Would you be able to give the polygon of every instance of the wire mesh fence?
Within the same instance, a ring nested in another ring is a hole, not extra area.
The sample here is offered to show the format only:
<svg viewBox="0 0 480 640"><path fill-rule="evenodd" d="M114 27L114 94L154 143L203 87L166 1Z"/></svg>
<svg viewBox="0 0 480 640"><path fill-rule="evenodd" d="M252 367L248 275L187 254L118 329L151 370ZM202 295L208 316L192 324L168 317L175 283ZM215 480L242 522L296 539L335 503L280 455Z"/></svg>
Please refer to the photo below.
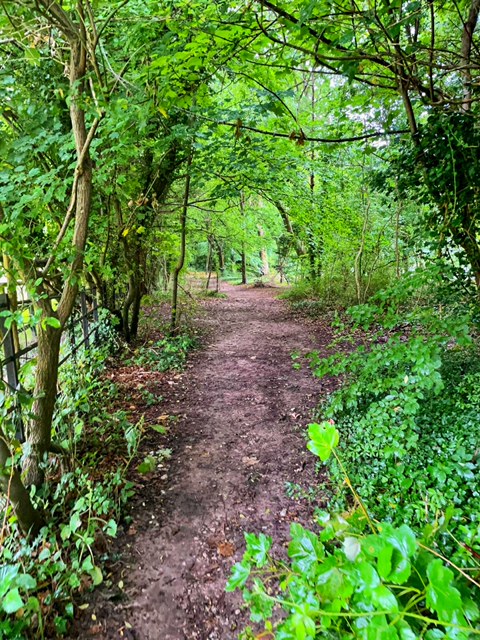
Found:
<svg viewBox="0 0 480 640"><path fill-rule="evenodd" d="M10 409L14 414L13 418L16 430L16 437L20 442L24 442L24 431L20 407L15 398L18 393L22 391L22 381L21 370L29 363L33 364L37 354L38 341L35 325L28 322L19 327L17 323L7 321L11 313L3 313L12 311L11 301L6 293L1 293L0 298L0 357L1 377L7 394L14 394L14 401ZM83 290L78 296L77 303L65 329L62 338L59 366L63 365L75 355L82 348L88 349L92 341L98 337L98 306L95 292L90 296ZM30 300L25 300L17 304L16 310L29 317L33 316L33 306Z"/></svg>

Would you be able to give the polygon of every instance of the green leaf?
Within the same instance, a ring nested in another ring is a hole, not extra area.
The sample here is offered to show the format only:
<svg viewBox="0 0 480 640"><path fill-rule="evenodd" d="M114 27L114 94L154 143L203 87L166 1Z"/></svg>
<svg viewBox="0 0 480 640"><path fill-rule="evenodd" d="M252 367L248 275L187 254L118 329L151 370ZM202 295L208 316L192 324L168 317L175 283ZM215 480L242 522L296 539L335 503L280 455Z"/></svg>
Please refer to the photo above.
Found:
<svg viewBox="0 0 480 640"><path fill-rule="evenodd" d="M144 474L152 472L156 469L157 461L156 457L150 456L146 456L143 461L137 468L138 472Z"/></svg>
<svg viewBox="0 0 480 640"><path fill-rule="evenodd" d="M19 571L19 565L4 564L6 565L0 567L0 597L4 596L13 584Z"/></svg>
<svg viewBox="0 0 480 640"><path fill-rule="evenodd" d="M34 47L30 47L25 49L25 58L28 63L34 66L38 65L40 61L41 55L39 51L35 48Z"/></svg>
<svg viewBox="0 0 480 640"><path fill-rule="evenodd" d="M110 519L107 524L105 529L105 533L109 536L111 537L115 537L117 533L117 524L115 520L111 519Z"/></svg>
<svg viewBox="0 0 480 640"><path fill-rule="evenodd" d="M293 615L291 620L293 626L295 630L295 636L297 640L301 640L314 639L316 634L316 628L314 619L307 615L303 613L298 612Z"/></svg>
<svg viewBox="0 0 480 640"><path fill-rule="evenodd" d="M407 525L403 525L397 529L388 523L381 523L378 527L379 535L371 535L366 538L362 546L366 553L377 558L377 569L381 578L395 584L403 584L409 577L411 573L411 563L410 559L415 553L417 549L415 534Z"/></svg>
<svg viewBox="0 0 480 640"><path fill-rule="evenodd" d="M42 562L46 560L51 557L51 552L49 548L47 547L45 547L40 553L38 557L38 559L41 563Z"/></svg>
<svg viewBox="0 0 480 640"><path fill-rule="evenodd" d="M325 553L323 544L314 533L305 529L299 523L292 523L291 528L291 535L292 539L288 548L288 554L292 561L292 566L296 569L303 573L308 573L317 566L320 561L324 558Z"/></svg>
<svg viewBox="0 0 480 640"><path fill-rule="evenodd" d="M445 567L440 559L433 559L429 564L427 568L427 574L429 581L426 591L426 602L428 607L433 611L437 613L439 620L442 620L463 626L467 625L465 618L463 614L462 601L460 593L452 584L454 576L453 572L449 569Z"/></svg>
<svg viewBox="0 0 480 640"><path fill-rule="evenodd" d="M250 573L250 568L247 564L241 563L236 563L232 568L231 575L227 583L226 590L228 592L233 592L238 588L242 588L245 584L249 577Z"/></svg>
<svg viewBox="0 0 480 640"><path fill-rule="evenodd" d="M366 640L398 640L398 634L396 628L390 625L385 615L377 615L366 618L360 618L355 621L355 625L359 632L357 636Z"/></svg>
<svg viewBox="0 0 480 640"><path fill-rule="evenodd" d="M2 607L6 614L12 614L22 608L24 604L22 599L17 588L15 588L8 591L2 600Z"/></svg>
<svg viewBox="0 0 480 640"><path fill-rule="evenodd" d="M370 563L366 562L362 562L354 565L357 578L357 587L359 591L368 590L372 590L376 588L380 585L380 579L378 574L374 567Z"/></svg>
<svg viewBox="0 0 480 640"><path fill-rule="evenodd" d="M391 611L392 612L398 612L398 603L394 594L385 585L381 584L369 592L372 604L378 608L378 609Z"/></svg>
<svg viewBox="0 0 480 640"><path fill-rule="evenodd" d="M150 427L151 428L158 433L164 435L168 433L169 429L169 428L163 425L161 425L151 424Z"/></svg>
<svg viewBox="0 0 480 640"><path fill-rule="evenodd" d="M330 558L320 567L317 579L317 592L322 602L327 601L332 602L337 599L341 599L345 601L353 594L354 588L347 572L343 571L338 567L332 565L336 559L332 557L329 565Z"/></svg>
<svg viewBox="0 0 480 640"><path fill-rule="evenodd" d="M343 548L346 558L351 561L355 561L359 554L361 550L361 546L359 540L353 537L346 537L343 543Z"/></svg>
<svg viewBox="0 0 480 640"><path fill-rule="evenodd" d="M65 541L66 540L70 538L72 532L69 526L67 525L60 525L61 531L60 536L61 534L61 539Z"/></svg>
<svg viewBox="0 0 480 640"><path fill-rule="evenodd" d="M53 317L47 317L43 319L42 324L44 327L48 325L49 326L56 329L60 329L61 328L61 324L60 322L57 318Z"/></svg>
<svg viewBox="0 0 480 640"><path fill-rule="evenodd" d="M272 538L262 534L258 535L246 533L245 538L247 545L246 554L258 567L262 567L266 562L268 558L268 553L272 545Z"/></svg>
<svg viewBox="0 0 480 640"><path fill-rule="evenodd" d="M93 583L94 587L100 585L103 581L103 575L101 569L97 566L95 565L91 571L90 569L89 575L91 576Z"/></svg>
<svg viewBox="0 0 480 640"><path fill-rule="evenodd" d="M28 574L19 574L16 578L15 582L18 587L26 591L35 589L37 585L37 580Z"/></svg>
<svg viewBox="0 0 480 640"><path fill-rule="evenodd" d="M309 424L308 432L310 439L307 445L309 450L320 458L324 462L328 460L334 448L338 445L339 439L339 434L334 425L327 422L320 423L322 424L315 423Z"/></svg>
<svg viewBox="0 0 480 640"><path fill-rule="evenodd" d="M82 523L80 514L78 512L74 512L70 518L69 527L71 531L71 532L75 532L81 525Z"/></svg>

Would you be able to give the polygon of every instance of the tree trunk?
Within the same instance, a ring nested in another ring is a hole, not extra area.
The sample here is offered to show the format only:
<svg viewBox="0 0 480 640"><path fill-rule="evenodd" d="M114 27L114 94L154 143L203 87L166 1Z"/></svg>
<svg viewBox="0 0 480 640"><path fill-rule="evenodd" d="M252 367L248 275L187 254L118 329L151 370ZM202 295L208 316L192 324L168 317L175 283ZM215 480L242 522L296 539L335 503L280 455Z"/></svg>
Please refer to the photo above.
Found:
<svg viewBox="0 0 480 640"><path fill-rule="evenodd" d="M23 533L35 536L39 531L41 527L44 523L41 515L33 506L31 502L29 493L22 482L19 471L15 468L7 467L7 463L12 456L5 435L0 428L0 489L5 495L10 502L12 506L20 527Z"/></svg>
<svg viewBox="0 0 480 640"><path fill-rule="evenodd" d="M40 326L38 337L38 351L35 381L35 401L33 411L34 417L27 429L27 443L30 449L25 457L24 467L26 484L38 486L42 484L44 479L44 471L39 466L50 447L52 418L56 399L60 342L62 330L71 314L78 290L78 284L83 265L91 207L92 187L92 165L89 152L89 147L99 121L87 135L84 110L82 105L87 67L86 50L84 46L86 39L84 22L77 29L58 4L43 2L55 18L58 12L65 21L65 32L70 44L70 87L71 91L70 116L75 143L77 162L74 185L75 220L73 234L73 259L63 287L56 315L52 311L50 303L45 300L41 302L43 323L47 317L57 317L61 325L61 329Z"/></svg>
<svg viewBox="0 0 480 640"><path fill-rule="evenodd" d="M286 210L280 202L276 201L274 203L282 219L286 231L290 237L292 242L293 242L293 246L298 257L301 257L305 255L306 251L304 246L295 233L294 229L289 216Z"/></svg>
<svg viewBox="0 0 480 640"><path fill-rule="evenodd" d="M122 318L123 334L125 339L128 344L131 340L130 331L130 309L135 299L135 284L133 275L131 275L129 279L129 286L128 290L127 295L124 301L122 311Z"/></svg>
<svg viewBox="0 0 480 640"><path fill-rule="evenodd" d="M130 327L130 340L136 339L138 332L139 320L141 303L142 295L142 288L141 284L137 282L136 285L135 292L132 305L132 309Z"/></svg>
<svg viewBox="0 0 480 640"><path fill-rule="evenodd" d="M41 323L38 330L37 364L35 376L34 402L32 412L33 418L26 427L26 440L28 447L23 469L25 486L42 486L44 479L44 471L42 463L46 461L51 445L51 427L57 392L58 368L61 334L61 330ZM43 315L43 321L49 316L53 315L47 310Z"/></svg>
<svg viewBox="0 0 480 640"><path fill-rule="evenodd" d="M210 240L208 240L208 249L206 261L205 271L207 275L207 279L205 287L208 291L211 274L211 264L212 252L212 248Z"/></svg>
<svg viewBox="0 0 480 640"><path fill-rule="evenodd" d="M464 250L471 268L475 283L478 301L480 301L480 246L473 235L466 231L461 233L461 237L458 242Z"/></svg>
<svg viewBox="0 0 480 640"><path fill-rule="evenodd" d="M365 301L365 292L362 292L363 271L362 260L365 248L365 244L366 234L368 226L370 203L368 203L366 207L359 246L354 263L354 271L356 287L357 299L358 303L361 304Z"/></svg>
<svg viewBox="0 0 480 640"><path fill-rule="evenodd" d="M269 273L269 267L268 254L266 249L263 246L260 251L260 258L262 262L262 276L267 276ZM259 225L258 228L258 235L263 238L265 235L264 229Z"/></svg>
<svg viewBox="0 0 480 640"><path fill-rule="evenodd" d="M216 240L217 251L218 257L218 267L219 271L223 274L225 270L225 257L223 249L220 243Z"/></svg>
<svg viewBox="0 0 480 640"><path fill-rule="evenodd" d="M246 285L247 283L247 265L246 260L245 239L245 219L246 215L245 210L245 200L244 193L242 190L240 193L240 209L242 220L242 231L243 237L241 247L242 247L241 254L241 284Z"/></svg>
<svg viewBox="0 0 480 640"><path fill-rule="evenodd" d="M190 171L193 157L193 150L190 150L187 162L186 177L183 204L180 218L181 234L181 243L179 259L173 273L172 284L172 299L171 322L171 332L174 336L178 331L178 286L179 276L184 266L186 250L186 227L190 190L191 175Z"/></svg>
<svg viewBox="0 0 480 640"><path fill-rule="evenodd" d="M247 264L245 248L245 244L243 242L242 246L241 259L241 284L246 285L247 283Z"/></svg>

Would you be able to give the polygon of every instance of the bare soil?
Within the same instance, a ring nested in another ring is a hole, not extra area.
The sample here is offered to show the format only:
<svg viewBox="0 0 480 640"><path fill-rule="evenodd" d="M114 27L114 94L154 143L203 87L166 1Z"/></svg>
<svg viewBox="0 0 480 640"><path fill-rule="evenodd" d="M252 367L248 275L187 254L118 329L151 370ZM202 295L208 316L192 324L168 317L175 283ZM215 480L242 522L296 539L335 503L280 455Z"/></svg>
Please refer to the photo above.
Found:
<svg viewBox="0 0 480 640"><path fill-rule="evenodd" d="M147 388L165 398L147 419L156 420L175 415L168 444L173 450L172 460L146 479L137 481L138 490L131 509L132 521L119 538L118 560L110 564L109 586L95 591L72 637L129 638L140 640L233 640L249 620L239 594L225 594L225 587L232 565L241 559L244 549L243 531L260 532L272 536L278 549L285 546L291 521L307 522L315 505L307 499L292 499L286 494L285 483L298 483L302 488L318 485L320 479L314 473L315 459L305 448L305 428L321 394L335 383L315 380L307 366L295 371L292 365L291 351L323 350L332 337L328 323L308 324L292 316L285 304L276 299L279 289L221 286L229 298L206 301L202 323L207 332L206 345L192 356L186 372L167 381L164 375ZM154 432L144 446L153 450L159 445Z"/></svg>

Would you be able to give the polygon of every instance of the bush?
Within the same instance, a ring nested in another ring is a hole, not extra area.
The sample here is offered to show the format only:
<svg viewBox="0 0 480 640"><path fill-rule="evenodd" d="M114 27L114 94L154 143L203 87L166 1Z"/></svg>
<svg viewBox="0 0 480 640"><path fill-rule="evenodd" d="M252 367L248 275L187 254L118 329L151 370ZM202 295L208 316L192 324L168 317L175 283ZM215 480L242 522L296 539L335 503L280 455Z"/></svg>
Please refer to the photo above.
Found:
<svg viewBox="0 0 480 640"><path fill-rule="evenodd" d="M321 531L309 530L297 523L292 523L287 561L276 559L271 552L272 539L264 535L245 534L247 547L242 561L233 567L227 590L241 589L253 622L264 622L265 631L256 636L250 627L242 634L243 638L271 637L280 640L313 640L317 638L347 638L400 640L453 638L463 640L480 634L477 583L465 573L451 571L451 563L440 558L427 545L428 541L418 536L405 524L396 527L387 522L374 522L351 484L350 478L346 474L344 480L351 489L355 507L350 513L317 513L317 524L322 527ZM340 467L344 465L335 450L339 439L339 434L334 425L327 423L310 425L309 449L325 462L333 455Z"/></svg>
<svg viewBox="0 0 480 640"><path fill-rule="evenodd" d="M478 444L480 437L480 351L468 334L468 317L443 315L421 308L395 315L392 305L381 314L373 307L351 309L350 316L358 323L371 328L373 320L389 327L386 343L380 333L370 335L369 347L362 346L349 355L337 353L326 359L310 354L315 375L344 375L347 383L332 395L321 411L321 417L335 420L342 437L341 456L350 470L352 481L368 507L379 517L395 524L407 523L419 532L425 526L436 529L448 522L439 541L444 553L454 554L454 562L470 562L473 553L480 553L479 527L480 495L478 484ZM349 498L344 490L336 490L331 496L337 507L347 507ZM329 465L334 485L342 478L342 472L334 461Z"/></svg>
<svg viewBox="0 0 480 640"><path fill-rule="evenodd" d="M16 519L7 502L2 505L2 563L0 567L0 638L56 637L66 632L74 611L73 596L103 582L102 563L109 538L115 537L122 507L133 492L133 486L125 477L127 467L136 451L139 437L131 438L142 425L131 425L123 412L112 412L107 409L118 393L115 385L100 376L110 347L108 337L115 337L103 326L103 345L80 351L60 369L60 389L53 429L60 452L45 462L46 482L40 490L31 489L31 498L36 509L49 515L48 521L35 539L22 538L17 528ZM118 460L104 461L105 450L95 447L95 441L110 442L113 438L125 452L122 457L126 462L118 466ZM13 428L5 404L2 417L5 430L12 434ZM9 469L20 462L21 447L18 442L16 453L10 462ZM22 371L24 383L30 383L32 368L30 364ZM30 406L31 398L25 393L26 400L20 399L24 410Z"/></svg>
<svg viewBox="0 0 480 640"><path fill-rule="evenodd" d="M273 637L279 640L311 640L322 637L401 640L453 638L464 640L480 635L479 593L480 583L480 491L478 487L480 426L480 349L471 336L472 316L463 312L476 310L468 304L447 305L445 291L437 288L431 273L415 274L387 292L379 293L369 304L349 309L350 326L340 326L339 338L332 344L334 355L323 359L317 352L309 355L316 376L339 375L345 383L318 411L323 423L310 425L308 448L330 467L330 512L317 512L313 531L293 522L287 560L276 559L271 552L271 538L246 534L247 548L243 561L235 566L227 589L241 588L253 621L264 623L265 631L257 636L248 628L242 638ZM360 344L353 352L338 347L344 342ZM412 299L412 291L421 291L422 295Z"/></svg>

